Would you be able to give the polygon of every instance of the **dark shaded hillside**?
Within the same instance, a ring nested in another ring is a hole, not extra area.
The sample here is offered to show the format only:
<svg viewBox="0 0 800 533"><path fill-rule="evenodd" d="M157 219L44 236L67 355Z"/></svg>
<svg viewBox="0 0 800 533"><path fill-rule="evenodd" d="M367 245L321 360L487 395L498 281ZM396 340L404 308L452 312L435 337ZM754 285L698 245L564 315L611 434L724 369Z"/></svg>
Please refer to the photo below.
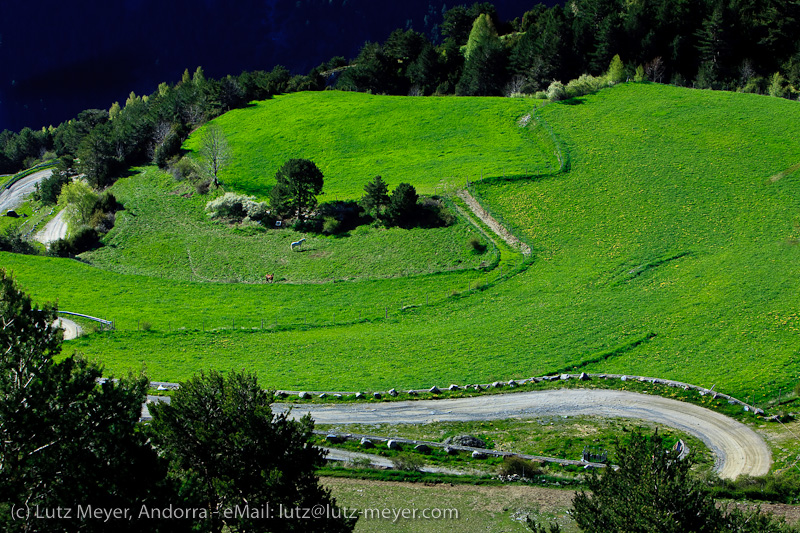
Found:
<svg viewBox="0 0 800 533"><path fill-rule="evenodd" d="M160 2L153 0L128 0L124 2L59 2L47 0L38 2L2 2L0 10L0 129L17 131L26 126L35 129L75 117L84 108L106 108L114 101L124 101L131 90L149 95L160 82L176 83L184 69L202 66L210 77L219 77L247 70L268 70L280 63L294 73L303 73L334 56L354 57L366 40L383 41L394 28L412 28L436 39L443 10L458 3L439 0L413 0L402 2L375 2L371 0L303 0L292 2L273 0L247 0L226 3L219 0ZM500 0L493 2L503 18L521 17L532 2L519 0Z"/></svg>

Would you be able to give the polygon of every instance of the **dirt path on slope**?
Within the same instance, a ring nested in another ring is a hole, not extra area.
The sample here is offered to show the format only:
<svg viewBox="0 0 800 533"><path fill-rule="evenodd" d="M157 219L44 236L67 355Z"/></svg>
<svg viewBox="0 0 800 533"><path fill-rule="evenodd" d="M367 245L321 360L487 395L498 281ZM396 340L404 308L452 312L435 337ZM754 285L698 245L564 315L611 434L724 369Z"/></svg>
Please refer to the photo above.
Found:
<svg viewBox="0 0 800 533"><path fill-rule="evenodd" d="M481 220L496 234L513 248L520 250L522 254L527 256L531 254L531 250L529 246L523 243L511 233L501 224L484 210L476 199L466 190L460 190L457 194L467 205L474 214Z"/></svg>
<svg viewBox="0 0 800 533"><path fill-rule="evenodd" d="M18 181L8 189L0 189L0 214L5 214L6 211L15 209L24 202L27 197L35 190L35 185L52 174L52 169L47 169L32 174Z"/></svg>
<svg viewBox="0 0 800 533"><path fill-rule="evenodd" d="M67 225L64 219L64 211L62 210L46 224L44 228L35 235L35 240L46 245L57 240L66 238L67 230Z"/></svg>
<svg viewBox="0 0 800 533"><path fill-rule="evenodd" d="M440 421L477 421L514 418L532 418L552 416L594 416L641 419L673 427L701 439L715 455L715 469L720 477L733 479L741 475L759 476L767 473L772 461L771 451L763 439L747 426L729 417L699 406L662 397L625 391L598 389L562 389L554 390L481 396L467 398L359 404L306 404L293 406L292 417L298 417L308 413L320 424L430 423ZM285 412L288 404L274 404L275 412Z"/></svg>

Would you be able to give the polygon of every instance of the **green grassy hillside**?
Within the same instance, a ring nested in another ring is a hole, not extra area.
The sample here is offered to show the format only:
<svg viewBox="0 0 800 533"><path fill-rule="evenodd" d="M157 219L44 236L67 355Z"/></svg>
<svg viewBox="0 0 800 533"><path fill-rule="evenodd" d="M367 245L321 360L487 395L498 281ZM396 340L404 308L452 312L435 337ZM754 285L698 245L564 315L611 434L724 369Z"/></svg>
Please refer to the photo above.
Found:
<svg viewBox="0 0 800 533"><path fill-rule="evenodd" d="M551 139L543 132L518 126L518 121L541 102L523 99L430 97L422 98L375 96L359 93L328 91L279 96L244 109L234 110L214 120L227 135L233 153L232 164L220 175L227 186L258 196L265 196L274 182L275 173L286 160L293 158L311 158L326 176L322 200L362 197L364 184L376 175L382 175L391 188L402 182L413 183L421 193L433 193L435 188L450 185L462 187L467 179L478 179L482 175L523 175L543 173L557 169ZM185 144L186 149L198 150L199 135L196 131Z"/></svg>
<svg viewBox="0 0 800 533"><path fill-rule="evenodd" d="M86 337L67 345L103 359L111 370L146 367L158 379L184 379L200 368L247 368L256 371L268 387L357 389L443 385L526 376L589 364L581 368L653 375L692 382L759 400L797 382L799 376L797 295L800 291L800 177L796 170L780 174L800 161L800 104L756 95L697 91L657 85L628 84L568 103L548 104L537 113L549 123L571 155L571 171L530 180L488 180L472 188L486 206L532 246L535 258L524 272L461 297L449 298L367 322L280 331L222 330L214 332L124 331ZM280 302L304 302L321 321L331 308L361 298L380 308L380 300L408 293L405 305L444 291L482 275L476 271L366 282L291 286L162 282L151 278L115 275L71 263L1 254L0 264L14 266L22 286L39 298L58 297L80 305L88 290L69 291L96 282L98 289L89 299L96 306L145 307L157 312L192 313L194 298L216 314Z"/></svg>
<svg viewBox="0 0 800 533"><path fill-rule="evenodd" d="M301 233L286 229L269 229L256 225L241 227L210 220L203 209L212 196L194 195L194 189L186 183L177 183L169 176L149 166L135 176L119 180L111 190L126 208L117 215L115 227L105 240L107 246L81 256L95 266L116 272L187 281L242 283L263 283L266 274L272 274L276 281L288 283L311 283L407 276L474 268L497 261L494 252L476 254L468 240L479 236L470 225L460 220L450 227L427 229L374 228L364 225L338 237ZM290 243L306 237L304 245L296 251L290 251Z"/></svg>

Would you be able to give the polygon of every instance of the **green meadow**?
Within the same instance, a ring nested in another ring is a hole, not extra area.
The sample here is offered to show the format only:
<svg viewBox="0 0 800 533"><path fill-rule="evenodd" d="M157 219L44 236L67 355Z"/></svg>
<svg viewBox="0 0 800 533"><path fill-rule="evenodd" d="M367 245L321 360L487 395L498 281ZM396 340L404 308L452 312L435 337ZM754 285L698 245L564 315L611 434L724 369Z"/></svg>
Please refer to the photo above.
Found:
<svg viewBox="0 0 800 533"><path fill-rule="evenodd" d="M210 220L204 210L207 202L222 192L207 196L194 194L194 188L184 182L178 184L171 176L148 166L132 177L119 180L111 190L126 208L117 214L116 225L105 239L106 246L81 256L95 266L115 272L186 281L240 283L263 283L267 274L272 274L279 283L312 283L412 276L476 268L497 261L491 250L478 255L469 243L471 237L481 238L472 226L461 220L448 227L425 229L376 228L364 225L342 235L330 236L296 232L289 229L269 229L256 224L236 225ZM290 243L306 237L304 245L294 251L290 250Z"/></svg>
<svg viewBox="0 0 800 533"><path fill-rule="evenodd" d="M175 243L159 225L167 208L130 204L135 217L124 216L108 243L124 244L121 250L105 249L90 258L104 269L71 261L0 254L0 264L13 269L21 285L38 299L59 299L62 308L121 320L119 331L86 336L65 346L101 359L114 374L145 366L154 379L181 380L204 368L246 368L257 373L265 386L288 389L384 390L516 378L574 368L674 378L760 401L794 385L799 379L797 295L800 291L800 176L795 166L800 160L800 106L795 102L754 95L700 91L650 84L624 84L577 100L543 105L535 115L551 126L571 162L568 172L558 173L550 137L538 126L520 129L516 121L534 106L531 100L464 98L398 98L325 92L280 97L219 117L240 163L222 178L227 187L259 195L267 190L276 169L287 157L307 157L323 163L328 194L357 198L365 180L382 173L391 184L406 180L432 191L440 179L419 170L441 143L386 134L380 153L399 153L409 170L393 175L377 167L375 152L342 149L355 141L322 142L324 129L358 123L359 103L375 103L370 118L376 128L409 121L409 105L451 108L445 116L465 118L467 107L493 109L501 127L482 119L481 139L498 153L519 155L517 169L503 171L503 156L462 162L473 180L485 164L487 178L470 188L485 208L534 249L526 264L500 246L501 264L486 272L460 247L470 230L465 220L441 233L421 233L447 249L448 261L461 260L462 270L433 273L425 265L432 251L409 234L371 233L324 241L334 266L331 272L293 256L284 276L293 283L257 284L263 264L249 271L240 247L271 251L274 262L287 246L282 236L248 235L201 220L200 199L164 196L194 205L192 215L176 211L191 227L230 257L230 269L210 254L200 273L215 282L203 281L188 263L189 230ZM371 257L386 279L371 279L364 266L333 257L359 238L373 250L382 247L382 236L414 249L386 263ZM261 330L259 319L290 310L293 317ZM276 137L245 146L258 127ZM167 178L148 177L155 198ZM136 331L138 316L153 323L152 331ZM204 316L218 319L213 328L197 324Z"/></svg>
<svg viewBox="0 0 800 533"><path fill-rule="evenodd" d="M392 189L401 182L411 183L422 193L431 194L449 187L463 187L466 181L483 176L540 174L558 169L550 137L541 130L519 126L519 121L542 102L528 99L376 96L360 93L327 91L288 94L254 104L250 107L232 111L212 121L227 134L233 157L231 164L221 174L222 182L235 189L264 198L274 182L275 173L286 160L293 158L313 159L325 176L325 185L320 200L359 198L366 183L376 175L381 175ZM195 134L185 144L185 148L196 151L199 147L199 135Z"/></svg>

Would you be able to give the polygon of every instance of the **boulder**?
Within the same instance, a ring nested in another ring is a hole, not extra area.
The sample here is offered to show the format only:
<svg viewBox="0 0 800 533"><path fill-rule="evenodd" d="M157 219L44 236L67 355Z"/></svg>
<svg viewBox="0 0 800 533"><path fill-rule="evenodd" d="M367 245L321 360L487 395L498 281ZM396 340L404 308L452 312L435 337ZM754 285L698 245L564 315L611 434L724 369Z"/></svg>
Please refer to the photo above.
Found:
<svg viewBox="0 0 800 533"><path fill-rule="evenodd" d="M433 394L440 394L441 392L441 391L438 387L434 386L430 388L428 392L432 393Z"/></svg>
<svg viewBox="0 0 800 533"><path fill-rule="evenodd" d="M399 442L393 439L392 439L387 442L387 448L391 450L402 450L402 447Z"/></svg>
<svg viewBox="0 0 800 533"><path fill-rule="evenodd" d="M358 399L365 399L365 395L361 392L357 392L355 395L355 398Z"/></svg>
<svg viewBox="0 0 800 533"><path fill-rule="evenodd" d="M382 395L378 392L374 392L373 394L373 398L376 399L381 399L382 397Z"/></svg>
<svg viewBox="0 0 800 533"><path fill-rule="evenodd" d="M448 390L453 391L462 390L460 389L462 388L455 384L451 384L448 388Z"/></svg>
<svg viewBox="0 0 800 533"><path fill-rule="evenodd" d="M560 376L560 380L568 380L570 379L570 375L568 374L561 374Z"/></svg>
<svg viewBox="0 0 800 533"><path fill-rule="evenodd" d="M19 215L13 210L8 210L5 215L7 217L15 218L19 218Z"/></svg>
<svg viewBox="0 0 800 533"><path fill-rule="evenodd" d="M582 372L579 377L579 380L584 381L590 380L590 377L584 372Z"/></svg>
<svg viewBox="0 0 800 533"><path fill-rule="evenodd" d="M337 394L333 394L332 396L337 399L341 399L343 397L342 394L341 394L335 393Z"/></svg>
<svg viewBox="0 0 800 533"><path fill-rule="evenodd" d="M369 449L370 448L374 448L374 443L369 439L365 437L363 437L360 441L360 446L363 448Z"/></svg>
<svg viewBox="0 0 800 533"><path fill-rule="evenodd" d="M388 394L393 397L397 397L398 396L398 392L393 388L388 391Z"/></svg>
<svg viewBox="0 0 800 533"><path fill-rule="evenodd" d="M307 392L300 392L298 395L299 399L303 400L310 399L311 397L311 395Z"/></svg>
<svg viewBox="0 0 800 533"><path fill-rule="evenodd" d="M416 396L418 393L414 390L410 390L406 393L411 396Z"/></svg>
<svg viewBox="0 0 800 533"><path fill-rule="evenodd" d="M513 388L518 386L517 382L514 380L510 380L507 384L508 386Z"/></svg>
<svg viewBox="0 0 800 533"><path fill-rule="evenodd" d="M446 444L450 444L474 448L486 448L486 443L481 439L471 435L460 435L448 438L443 442Z"/></svg>
<svg viewBox="0 0 800 533"><path fill-rule="evenodd" d="M319 398L321 398L322 399L327 397L327 394L323 392L319 394Z"/></svg>
<svg viewBox="0 0 800 533"><path fill-rule="evenodd" d="M624 382L628 381L628 377L624 375L620 377L620 380Z"/></svg>
<svg viewBox="0 0 800 533"><path fill-rule="evenodd" d="M287 397L287 393L286 393L282 391L277 391L275 394L275 396L282 399Z"/></svg>
<svg viewBox="0 0 800 533"><path fill-rule="evenodd" d="M444 450L447 454L452 455L454 455L458 453L458 450L455 448L451 446L445 446Z"/></svg>
<svg viewBox="0 0 800 533"><path fill-rule="evenodd" d="M335 443L340 443L344 440L341 437L335 434L330 434L326 435L326 441L332 443L337 444Z"/></svg>
<svg viewBox="0 0 800 533"><path fill-rule="evenodd" d="M472 388L476 391L481 392L485 389L479 384L475 384Z"/></svg>
<svg viewBox="0 0 800 533"><path fill-rule="evenodd" d="M498 381L494 381L491 386L495 388L501 388L503 385L503 383Z"/></svg>
<svg viewBox="0 0 800 533"><path fill-rule="evenodd" d="M473 459L486 459L488 456L484 453L477 451L473 451L471 455Z"/></svg>
<svg viewBox="0 0 800 533"><path fill-rule="evenodd" d="M425 444L419 444L414 447L414 450L420 453L427 454L431 452L431 447Z"/></svg>

